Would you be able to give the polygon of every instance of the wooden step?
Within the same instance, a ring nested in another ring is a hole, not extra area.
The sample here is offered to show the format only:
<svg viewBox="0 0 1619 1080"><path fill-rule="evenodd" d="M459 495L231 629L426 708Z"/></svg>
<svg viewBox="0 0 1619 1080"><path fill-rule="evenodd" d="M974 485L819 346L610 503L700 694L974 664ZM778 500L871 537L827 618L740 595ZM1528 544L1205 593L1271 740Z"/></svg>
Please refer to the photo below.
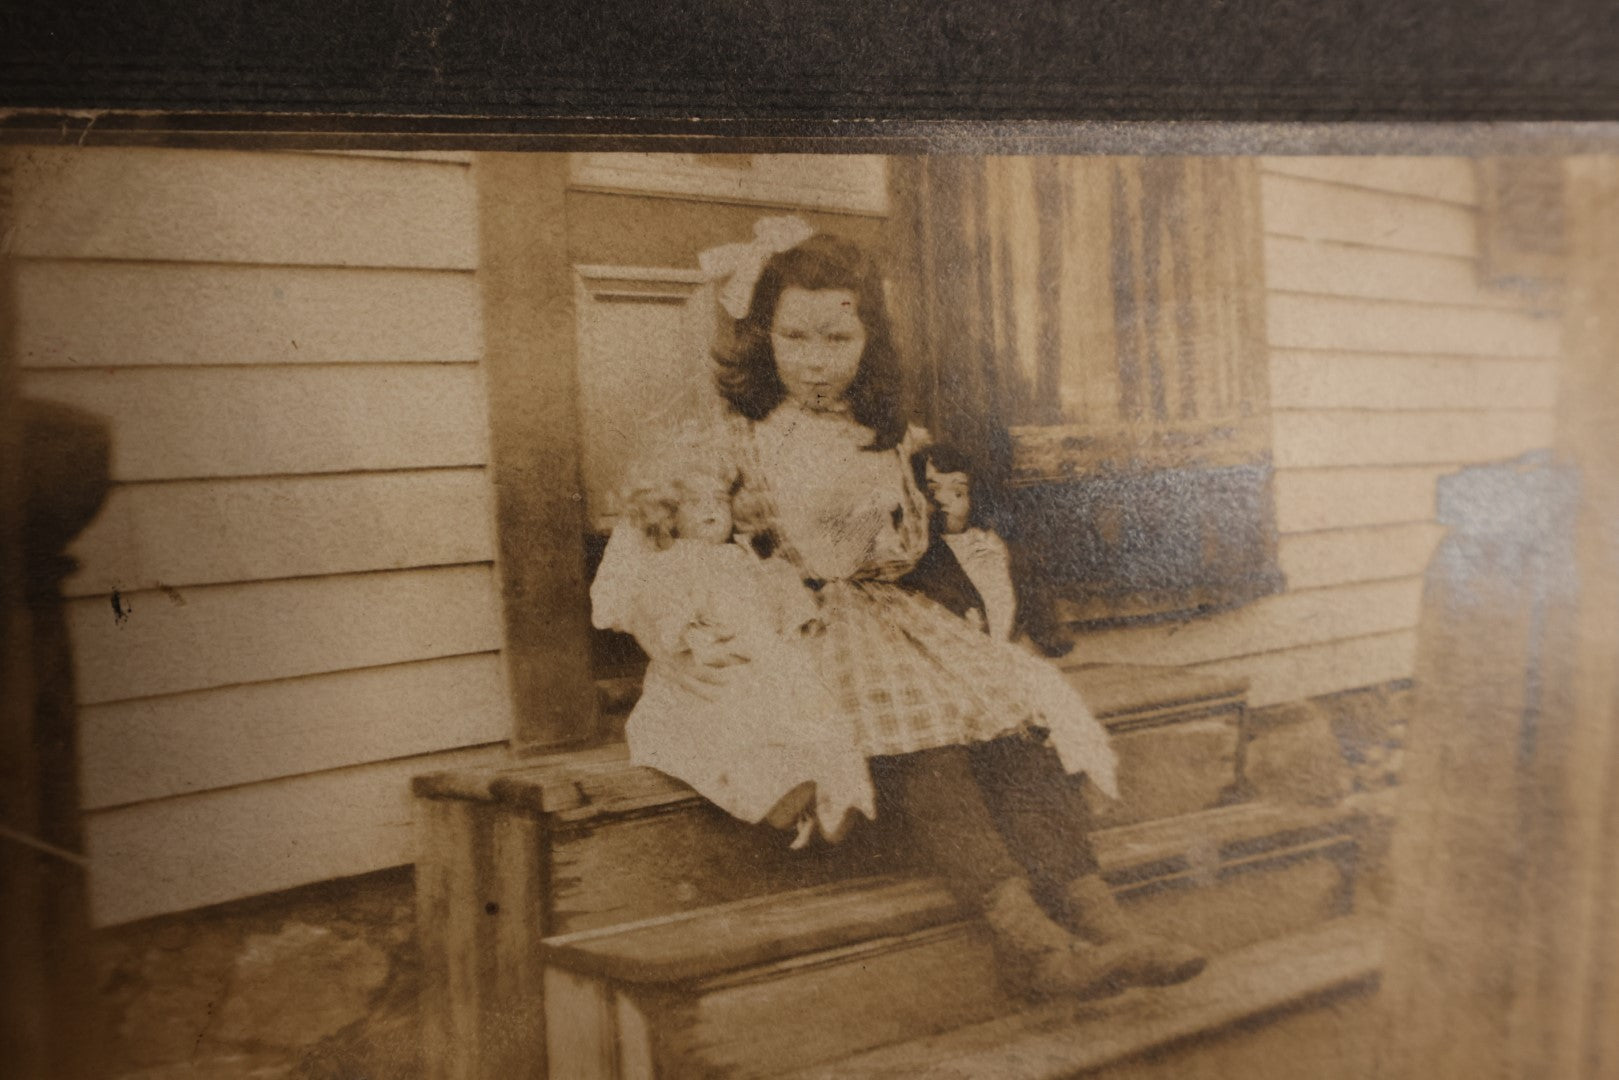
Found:
<svg viewBox="0 0 1619 1080"><path fill-rule="evenodd" d="M842 845L792 852L783 833L733 820L680 783L660 773L630 764L623 745L562 754L508 767L425 775L413 783L422 804L424 863L462 866L471 852L493 850L501 824L512 818L534 822L545 849L540 862L549 871L545 933L563 933L832 881L905 869L895 856L907 848L894 834L894 821L862 824ZM1119 825L1193 812L1215 805L1232 788L1245 682L1175 669L1111 665L1079 667L1069 673L1112 733L1120 757L1122 805L1100 807L1098 825ZM473 899L480 910L490 898Z"/></svg>
<svg viewBox="0 0 1619 1080"><path fill-rule="evenodd" d="M925 881L881 879L835 884L780 897L759 898L637 925L551 939L546 946L545 1007L550 1076L572 1080L641 1077L771 1076L809 1061L824 1060L925 1033L940 1032L1002 1014L1008 1007L993 976L993 959L981 927L961 920L948 896Z"/></svg>
<svg viewBox="0 0 1619 1080"><path fill-rule="evenodd" d="M514 760L507 766L429 774L414 781L419 844L416 874L423 971L423 1018L428 1028L427 1074L433 1078L528 1075L542 1069L540 938L611 925L792 889L903 870L905 846L890 819L859 828L842 845L806 852L791 852L780 832L735 821L669 777L631 765L621 745ZM1124 763L1122 785L1146 817L1194 811L1221 798L1234 772L1226 748L1233 742L1245 699L1245 681L1165 668L1081 665L1070 674L1097 714L1115 733ZM1207 843L1181 858L1183 869L1131 882L1133 889L1155 891L1142 908L1167 912L1191 895L1184 883L1220 866ZM1280 925L1263 903L1248 934L1276 933ZM1191 731L1186 755L1174 752L1181 728ZM1177 759L1181 775L1166 777L1154 771ZM1103 851L1104 866L1121 867Z"/></svg>
<svg viewBox="0 0 1619 1080"><path fill-rule="evenodd" d="M881 877L838 883L546 939L545 994L551 1076L588 1077L717 1075L756 1076L982 1020L1006 1012L983 927L964 919L942 884L930 879ZM1241 948L1261 939L1313 927L1347 912L1354 840L1352 815L1243 806L1107 832L1101 845L1105 875L1145 927L1174 932L1213 951Z"/></svg>
<svg viewBox="0 0 1619 1080"><path fill-rule="evenodd" d="M617 927L549 938L545 943L546 963L582 974L628 984L674 985L882 938L899 936L961 920L951 896L932 879L890 877L836 883L778 896L763 897Z"/></svg>
<svg viewBox="0 0 1619 1080"><path fill-rule="evenodd" d="M1118 759L1119 800L1092 798L1092 810L1096 824L1103 827L1155 820L1211 808L1230 798L1239 786L1238 750L1246 702L1247 680L1215 677L1178 668L1119 665L1068 665L1064 671L1107 728Z"/></svg>
<svg viewBox="0 0 1619 1080"><path fill-rule="evenodd" d="M839 1059L788 1074L791 1080L888 1080L926 1078L937 1080L1062 1080L1095 1074L1111 1066L1151 1059L1151 1076L1185 1077L1194 1054L1207 1066L1209 1044L1222 1038L1235 1045L1215 1048L1223 1055L1218 1070L1198 1074L1276 1077L1348 1078L1363 1075L1374 1038L1370 1010L1353 1013L1341 1009L1344 1001L1367 995L1376 988L1381 964L1381 926L1371 919L1342 919L1320 928L1251 946L1216 958L1199 978L1176 987L1134 991L1105 1001L1058 1003ZM1299 1014L1330 1009L1322 1030L1300 1039L1281 1028ZM1264 1039L1261 1025L1274 1026L1284 1038ZM1305 1059L1313 1047L1324 1051L1321 1063Z"/></svg>

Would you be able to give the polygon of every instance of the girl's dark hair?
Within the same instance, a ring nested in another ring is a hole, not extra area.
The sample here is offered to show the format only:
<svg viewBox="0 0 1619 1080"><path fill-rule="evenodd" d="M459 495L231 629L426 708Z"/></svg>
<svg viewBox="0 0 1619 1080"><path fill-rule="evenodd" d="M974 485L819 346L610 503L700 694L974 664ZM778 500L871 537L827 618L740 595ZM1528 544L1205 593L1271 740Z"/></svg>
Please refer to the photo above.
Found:
<svg viewBox="0 0 1619 1080"><path fill-rule="evenodd" d="M733 340L715 350L717 387L732 411L755 421L768 416L787 395L777 370L771 343L771 328L781 294L790 286L812 291L842 289L854 293L857 314L866 332L866 342L857 374L846 395L853 418L876 433L869 450L887 450L899 445L908 427L902 406L902 377L885 302L882 277L874 261L852 240L829 234L817 234L800 244L768 259L756 284L748 311L736 325Z"/></svg>

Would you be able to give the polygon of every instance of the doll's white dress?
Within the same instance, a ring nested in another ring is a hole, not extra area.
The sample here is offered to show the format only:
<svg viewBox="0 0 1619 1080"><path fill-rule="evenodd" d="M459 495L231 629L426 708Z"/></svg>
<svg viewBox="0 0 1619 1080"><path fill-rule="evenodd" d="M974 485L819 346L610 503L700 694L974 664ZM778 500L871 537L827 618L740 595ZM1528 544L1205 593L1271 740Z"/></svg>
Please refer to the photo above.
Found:
<svg viewBox="0 0 1619 1080"><path fill-rule="evenodd" d="M840 836L854 811L875 817L875 794L866 760L813 665L803 627L816 621L817 605L792 566L780 559L761 559L739 544L680 540L656 551L637 531L622 525L615 530L591 590L594 624L633 633L651 657L641 696L627 721L626 737L632 761L674 776L738 819L759 823L806 783L814 783L814 815L824 835ZM689 657L717 676L720 683L697 694L668 676L667 659Z"/></svg>

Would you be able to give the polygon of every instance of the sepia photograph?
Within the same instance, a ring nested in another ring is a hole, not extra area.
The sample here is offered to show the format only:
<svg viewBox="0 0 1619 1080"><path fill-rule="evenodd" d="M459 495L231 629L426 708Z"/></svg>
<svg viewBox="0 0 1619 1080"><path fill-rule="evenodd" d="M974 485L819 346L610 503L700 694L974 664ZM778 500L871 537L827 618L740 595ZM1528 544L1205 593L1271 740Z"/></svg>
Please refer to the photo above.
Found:
<svg viewBox="0 0 1619 1080"><path fill-rule="evenodd" d="M310 148L252 145L0 145L0 509L4 546L4 770L5 1016L20 1076L145 1080L676 1080L713 1077L1250 1080L1619 1076L1619 797L1619 155L1608 153L792 153L677 152Z"/></svg>

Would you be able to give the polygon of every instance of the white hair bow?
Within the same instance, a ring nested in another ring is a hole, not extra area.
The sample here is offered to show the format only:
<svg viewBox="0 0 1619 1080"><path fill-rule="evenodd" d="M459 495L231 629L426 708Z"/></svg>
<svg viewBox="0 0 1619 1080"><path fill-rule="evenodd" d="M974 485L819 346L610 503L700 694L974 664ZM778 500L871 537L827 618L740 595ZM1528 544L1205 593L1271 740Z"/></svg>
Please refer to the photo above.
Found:
<svg viewBox="0 0 1619 1080"><path fill-rule="evenodd" d="M797 215L760 218L754 225L754 239L749 242L728 244L702 252L698 257L699 265L709 280L722 282L717 293L718 302L733 319L741 319L746 315L756 284L766 262L771 256L791 249L814 235L814 230Z"/></svg>

